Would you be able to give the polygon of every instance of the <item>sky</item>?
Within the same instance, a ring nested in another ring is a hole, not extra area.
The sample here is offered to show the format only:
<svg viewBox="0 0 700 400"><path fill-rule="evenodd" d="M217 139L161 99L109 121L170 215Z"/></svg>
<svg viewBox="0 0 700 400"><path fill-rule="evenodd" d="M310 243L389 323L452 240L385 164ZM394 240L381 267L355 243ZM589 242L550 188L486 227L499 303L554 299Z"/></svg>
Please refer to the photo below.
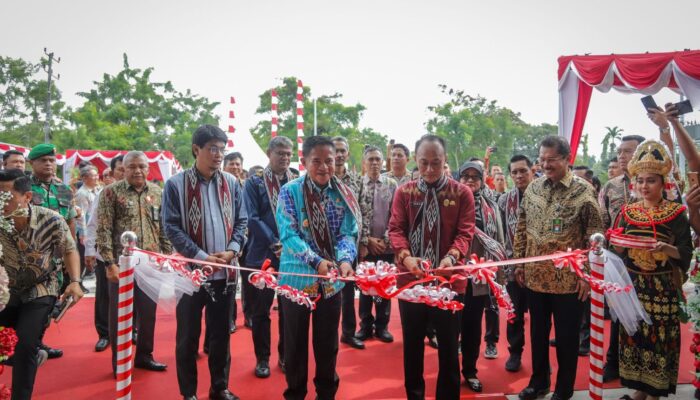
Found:
<svg viewBox="0 0 700 400"><path fill-rule="evenodd" d="M562 55L652 52L698 49L697 19L700 14L700 0L678 0L671 3L654 1L476 1L462 0L404 1L358 0L341 2L332 0L180 1L125 0L117 2L77 0L65 1L3 0L0 5L0 54L37 62L46 46L62 59L55 69L61 76L58 84L68 105L76 106L82 103L76 92L86 90L105 73L115 74L121 69L123 52L128 54L131 67L154 67L153 80L172 81L177 90L192 92L222 103L217 110L223 128L228 125L229 96L236 96L234 125L239 132L251 128L259 118L254 115L260 93L280 83L284 76L297 76L316 95L342 93L345 104L361 103L367 108L361 123L403 143L412 143L425 132L425 122L431 117L426 107L446 101L437 86L442 83L473 95L481 95L515 111L529 124L558 123L557 58ZM606 126L620 126L625 133L656 137L657 131L647 118L639 100L640 95L626 95L613 91L606 94L594 92L584 132L589 134L591 153L599 153ZM657 104L679 101L677 95L665 89L655 96ZM700 113L694 112L689 118L699 120Z"/></svg>

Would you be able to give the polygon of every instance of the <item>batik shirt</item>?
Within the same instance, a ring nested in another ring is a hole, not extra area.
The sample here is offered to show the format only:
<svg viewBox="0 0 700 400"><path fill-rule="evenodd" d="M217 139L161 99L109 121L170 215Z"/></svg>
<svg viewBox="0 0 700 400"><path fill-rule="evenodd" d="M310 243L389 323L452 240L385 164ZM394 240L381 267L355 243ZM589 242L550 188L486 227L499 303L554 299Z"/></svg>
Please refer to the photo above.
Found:
<svg viewBox="0 0 700 400"><path fill-rule="evenodd" d="M19 296L22 302L28 302L44 296L59 296L58 270L52 259L62 259L65 254L76 250L76 246L65 219L57 213L44 207L29 205L30 213L28 224L21 232L0 230L0 244L2 248L3 257L2 264L6 269L9 279L9 285L11 293Z"/></svg>
<svg viewBox="0 0 700 400"><path fill-rule="evenodd" d="M623 205L630 203L633 199L630 189L630 179L624 174L608 181L603 187L600 192L599 199L599 203L604 229L612 228L618 215L622 209Z"/></svg>
<svg viewBox="0 0 700 400"><path fill-rule="evenodd" d="M558 251L565 251L569 249L588 249L588 238L593 234L603 232L603 226L594 190L591 185L584 180L569 172L561 181L554 183L546 177L539 178L529 185L523 196L514 242L514 258L548 255ZM567 268L557 269L550 260L545 262L524 264L526 286L536 292L559 294L575 293L578 277Z"/></svg>
<svg viewBox="0 0 700 400"><path fill-rule="evenodd" d="M360 243L367 246L369 237L383 239L387 248L386 254L392 253L388 236L388 223L391 211L391 204L397 184L394 179L384 176L380 176L376 181L372 181L367 175L362 178L358 199L359 204L362 214L362 231L360 237Z"/></svg>
<svg viewBox="0 0 700 400"><path fill-rule="evenodd" d="M394 179L397 183L398 186L400 186L407 182L411 181L412 179L412 175L410 171L406 170L404 175L400 178L396 177L393 172L394 171L385 172L387 173L382 174L382 176Z"/></svg>
<svg viewBox="0 0 700 400"><path fill-rule="evenodd" d="M276 219L280 235L280 240L283 245L280 263L280 271L308 274L316 274L318 265L323 260L313 238L310 228L310 221L304 201L303 188L305 175L291 181L282 187L279 196L276 215ZM356 245L359 232L357 222L337 189L329 185L322 189L313 183L313 190L321 194L335 250L335 262L339 264L344 262L351 263L355 260L357 253ZM290 286L303 291L313 297L321 293L326 297L330 297L336 293L345 285L340 280L332 284L326 280L321 280L311 277L304 277L284 275L280 279L280 284Z"/></svg>
<svg viewBox="0 0 700 400"><path fill-rule="evenodd" d="M340 181L350 188L353 193L357 196L358 195L362 177L346 169L345 174L341 177L337 176Z"/></svg>
<svg viewBox="0 0 700 400"><path fill-rule="evenodd" d="M137 246L142 249L167 254L172 253L172 247L163 230L160 214L162 191L159 186L149 182L141 192L137 192L126 180L122 180L106 187L100 195L97 212L98 224L96 243L97 249L106 264L115 264L123 250L120 239L123 232L132 230L137 236Z"/></svg>

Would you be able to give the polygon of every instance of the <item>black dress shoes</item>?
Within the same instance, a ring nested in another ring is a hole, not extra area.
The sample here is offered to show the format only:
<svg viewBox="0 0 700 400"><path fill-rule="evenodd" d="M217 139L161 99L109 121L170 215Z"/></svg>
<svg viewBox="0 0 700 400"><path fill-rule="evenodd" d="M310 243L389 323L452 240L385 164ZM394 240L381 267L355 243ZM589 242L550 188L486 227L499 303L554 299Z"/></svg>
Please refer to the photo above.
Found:
<svg viewBox="0 0 700 400"><path fill-rule="evenodd" d="M269 361L265 360L261 360L263 361L258 361L255 368L255 376L259 378L266 378L270 376L270 370Z"/></svg>
<svg viewBox="0 0 700 400"><path fill-rule="evenodd" d="M282 359L281 358L278 362L278 365L282 373L285 374L286 372L286 365L284 360Z"/></svg>
<svg viewBox="0 0 700 400"><path fill-rule="evenodd" d="M376 331L375 333L375 337L380 341L386 343L390 343L394 341L393 335L385 329L384 330Z"/></svg>
<svg viewBox="0 0 700 400"><path fill-rule="evenodd" d="M57 349L51 348L42 342L39 346L39 349L42 350L46 351L48 356L48 359L52 359L59 358L63 356L63 351L59 349Z"/></svg>
<svg viewBox="0 0 700 400"><path fill-rule="evenodd" d="M371 338L372 338L373 334L371 329L369 330L360 329L355 335L356 338L362 341L365 341Z"/></svg>
<svg viewBox="0 0 700 400"><path fill-rule="evenodd" d="M342 335L340 341L341 342L346 344L356 349L364 349L365 347L364 342L354 336L350 336Z"/></svg>
<svg viewBox="0 0 700 400"><path fill-rule="evenodd" d="M541 389L536 389L531 387L527 387L521 391L518 396L520 400L534 400L541 396L546 396L549 392L549 388Z"/></svg>
<svg viewBox="0 0 700 400"><path fill-rule="evenodd" d="M466 378L466 385L474 392L480 393L483 389L483 387L481 383L478 378L474 377L470 378Z"/></svg>
<svg viewBox="0 0 700 400"><path fill-rule="evenodd" d="M183 399L186 400L198 400L197 396L195 395L191 395L193 396L184 396Z"/></svg>
<svg viewBox="0 0 700 400"><path fill-rule="evenodd" d="M152 360L141 361L137 361L134 363L134 367L137 368L142 369L159 372L165 371L167 369L167 365L162 363L159 363L154 360L150 359Z"/></svg>
<svg viewBox="0 0 700 400"><path fill-rule="evenodd" d="M436 349L438 349L438 342L436 337L434 336L428 338L428 345L433 348Z"/></svg>
<svg viewBox="0 0 700 400"><path fill-rule="evenodd" d="M95 351L97 352L101 352L105 350L109 345L109 340L106 338L100 338L97 342L95 346Z"/></svg>
<svg viewBox="0 0 700 400"><path fill-rule="evenodd" d="M231 392L227 389L219 391L210 391L209 394L209 399L212 400L240 400L240 398Z"/></svg>
<svg viewBox="0 0 700 400"><path fill-rule="evenodd" d="M603 382L607 383L608 382L615 380L619 378L619 368L617 365L613 365L609 363L604 364L603 373Z"/></svg>

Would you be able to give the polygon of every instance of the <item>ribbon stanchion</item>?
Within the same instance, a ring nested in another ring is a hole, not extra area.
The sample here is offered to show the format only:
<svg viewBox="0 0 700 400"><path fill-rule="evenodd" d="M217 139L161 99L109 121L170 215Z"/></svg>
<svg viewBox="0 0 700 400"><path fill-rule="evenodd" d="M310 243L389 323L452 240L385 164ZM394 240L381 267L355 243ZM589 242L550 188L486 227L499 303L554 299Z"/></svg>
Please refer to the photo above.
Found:
<svg viewBox="0 0 700 400"><path fill-rule="evenodd" d="M118 317L117 333L116 388L116 398L119 400L131 400L131 387L133 364L133 348L132 341L134 277L133 254L132 250L136 244L137 238L135 233L126 231L122 234L121 241L124 251L119 260Z"/></svg>
<svg viewBox="0 0 700 400"><path fill-rule="evenodd" d="M602 400L603 396L603 373L604 331L604 295L602 286L591 286L590 345L589 366L590 364L589 385L589 395L591 399L598 400ZM591 276L595 279L604 280L604 268L605 262L603 248L605 240L603 234L593 234L590 239L592 249L589 252L589 260L591 271Z"/></svg>

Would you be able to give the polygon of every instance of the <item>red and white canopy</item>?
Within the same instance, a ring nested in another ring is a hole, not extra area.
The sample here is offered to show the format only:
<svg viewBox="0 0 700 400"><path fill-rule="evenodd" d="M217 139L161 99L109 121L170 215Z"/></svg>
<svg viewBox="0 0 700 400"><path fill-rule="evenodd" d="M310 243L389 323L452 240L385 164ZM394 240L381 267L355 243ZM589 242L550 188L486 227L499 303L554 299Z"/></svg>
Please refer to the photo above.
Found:
<svg viewBox="0 0 700 400"><path fill-rule="evenodd" d="M110 150L66 150L66 160L63 169L64 176L70 176L71 170L79 165L83 161L88 161L97 168L100 174L109 166L112 159L120 155L124 155L128 151ZM164 182L173 175L182 170L180 165L171 152L167 151L144 151L149 163L149 174L147 179L150 181L157 180Z"/></svg>
<svg viewBox="0 0 700 400"><path fill-rule="evenodd" d="M638 93L648 95L654 94L667 87L687 97L695 109L700 107L700 51L690 51L618 55L614 54L607 55L563 56L559 59L558 77L559 81L559 135L568 139L571 145L572 155L571 162L575 159L591 97L593 87L605 93L612 88L625 93Z"/></svg>
<svg viewBox="0 0 700 400"><path fill-rule="evenodd" d="M12 144L4 143L0 142L0 155L4 154L7 151L11 150L15 150L19 151L23 153L25 158L26 158L31 150L31 148L29 148ZM64 155L60 154L56 154L56 160L58 165L62 165L65 161Z"/></svg>

